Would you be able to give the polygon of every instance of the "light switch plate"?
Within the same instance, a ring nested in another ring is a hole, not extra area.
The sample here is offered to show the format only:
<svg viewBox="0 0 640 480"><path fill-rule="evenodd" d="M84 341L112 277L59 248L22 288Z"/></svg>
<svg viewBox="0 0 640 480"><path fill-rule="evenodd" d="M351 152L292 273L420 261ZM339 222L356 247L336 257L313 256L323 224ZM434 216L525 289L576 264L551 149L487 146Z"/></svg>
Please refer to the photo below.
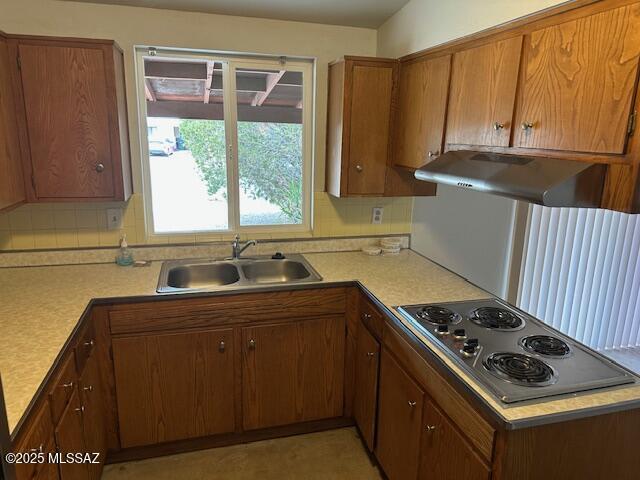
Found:
<svg viewBox="0 0 640 480"><path fill-rule="evenodd" d="M372 218L371 223L374 224L380 224L382 223L383 211L383 207L373 207L372 212Z"/></svg>
<svg viewBox="0 0 640 480"><path fill-rule="evenodd" d="M107 230L113 230L121 228L123 212L121 208L114 208L112 209L107 209L106 216L107 214Z"/></svg>

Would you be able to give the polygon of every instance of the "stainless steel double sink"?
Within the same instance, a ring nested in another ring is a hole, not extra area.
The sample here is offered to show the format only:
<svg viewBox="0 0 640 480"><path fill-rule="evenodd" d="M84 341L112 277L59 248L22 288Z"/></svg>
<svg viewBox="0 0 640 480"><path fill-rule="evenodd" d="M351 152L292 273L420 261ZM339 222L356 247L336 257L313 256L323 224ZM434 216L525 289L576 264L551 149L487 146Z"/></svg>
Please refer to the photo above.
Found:
<svg viewBox="0 0 640 480"><path fill-rule="evenodd" d="M313 282L321 281L322 277L315 271L302 255L292 254L282 258L269 257L271 256L221 260L203 259L189 259L164 262L161 269L157 292L162 293L169 293L244 287Z"/></svg>

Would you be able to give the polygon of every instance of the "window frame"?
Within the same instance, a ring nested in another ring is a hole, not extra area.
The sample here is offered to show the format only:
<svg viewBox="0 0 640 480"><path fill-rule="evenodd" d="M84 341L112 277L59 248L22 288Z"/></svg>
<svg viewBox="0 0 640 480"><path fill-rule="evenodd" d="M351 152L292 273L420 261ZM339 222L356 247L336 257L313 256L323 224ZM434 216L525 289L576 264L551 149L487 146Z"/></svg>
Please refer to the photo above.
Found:
<svg viewBox="0 0 640 480"><path fill-rule="evenodd" d="M308 233L312 232L315 138L316 62L314 58L288 57L166 48L161 49L147 46L134 47L136 70L136 91L138 103L138 122L140 141L142 188L144 210L145 236L147 242L155 240L160 241L170 236L191 235L202 235L265 234ZM184 59L199 59L221 62L223 66L223 104L225 123L228 207L228 229L189 230L166 232L155 232L153 214L152 189L149 155L147 113L146 98L144 88L144 59L151 56ZM236 68L254 68L272 70L278 65L290 71L298 71L303 73L302 142L302 224L251 225L241 226L240 219L237 126Z"/></svg>

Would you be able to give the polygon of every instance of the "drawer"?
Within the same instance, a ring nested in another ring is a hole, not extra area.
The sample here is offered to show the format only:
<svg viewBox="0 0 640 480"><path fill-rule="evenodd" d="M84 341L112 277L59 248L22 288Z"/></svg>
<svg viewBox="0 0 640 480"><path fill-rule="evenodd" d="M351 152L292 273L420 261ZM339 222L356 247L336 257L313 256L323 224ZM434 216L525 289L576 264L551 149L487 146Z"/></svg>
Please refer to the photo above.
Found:
<svg viewBox="0 0 640 480"><path fill-rule="evenodd" d="M47 453L55 451L54 434L54 429L48 402L45 401L30 419L25 435L20 439L19 443L15 445L13 451L17 453L40 452ZM46 464L42 465L35 463L23 463L15 465L17 480L30 480L39 476L42 469L46 468Z"/></svg>
<svg viewBox="0 0 640 480"><path fill-rule="evenodd" d="M82 372L87 360L91 355L95 348L96 342L96 337L94 325L90 318L85 323L85 325L78 339L75 349L75 353L77 372Z"/></svg>
<svg viewBox="0 0 640 480"><path fill-rule="evenodd" d="M367 328L377 339L381 339L383 333L384 319L383 315L373 303L368 300L363 294L360 298L359 307L361 321Z"/></svg>
<svg viewBox="0 0 640 480"><path fill-rule="evenodd" d="M206 328L233 324L252 323L292 318L298 319L329 315L343 314L346 310L346 288L326 288L318 289L223 295L198 299L162 301L112 307L109 313L110 331L114 334L125 334L196 328Z"/></svg>
<svg viewBox="0 0 640 480"><path fill-rule="evenodd" d="M49 398L51 409L51 415L55 426L59 420L73 392L76 388L77 378L75 358L73 351L72 351L62 363L58 374L55 379L49 392Z"/></svg>
<svg viewBox="0 0 640 480"><path fill-rule="evenodd" d="M435 402L464 433L469 441L479 452L483 457L485 461L490 462L492 457L495 432L494 428L484 419L470 403L457 392L455 388L436 371L393 327L388 324L384 326L384 344L400 362L407 371L425 388L426 392Z"/></svg>

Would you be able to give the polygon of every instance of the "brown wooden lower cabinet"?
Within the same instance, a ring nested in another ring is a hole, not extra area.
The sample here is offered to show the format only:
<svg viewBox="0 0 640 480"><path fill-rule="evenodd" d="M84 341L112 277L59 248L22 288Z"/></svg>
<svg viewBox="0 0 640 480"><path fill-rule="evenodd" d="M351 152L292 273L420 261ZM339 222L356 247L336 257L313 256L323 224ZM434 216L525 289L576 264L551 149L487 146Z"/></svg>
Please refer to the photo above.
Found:
<svg viewBox="0 0 640 480"><path fill-rule="evenodd" d="M234 353L233 330L226 328L206 331L161 334L114 338L112 343L121 445L125 448L231 432L235 430L234 365Z"/></svg>
<svg viewBox="0 0 640 480"><path fill-rule="evenodd" d="M341 416L343 412L345 325L344 315L324 318L269 325L254 326L242 328L242 388L243 428L249 430Z"/></svg>
<svg viewBox="0 0 640 480"><path fill-rule="evenodd" d="M420 445L422 429L422 416L424 400L424 390L410 378L386 349L382 349L381 359L378 420L377 425L377 440L375 453L378 460L389 480L415 480L418 474Z"/></svg>
<svg viewBox="0 0 640 480"><path fill-rule="evenodd" d="M74 390L70 400L66 407L58 424L55 430L55 439L58 452L63 456L70 454L87 452L86 444L84 439L83 410L77 390ZM91 477L88 463L71 463L62 462L59 466L60 478L63 480L85 480Z"/></svg>
<svg viewBox="0 0 640 480"><path fill-rule="evenodd" d="M422 440L418 480L490 480L490 470L468 444L467 440L461 435L453 424L431 400L426 400L424 406Z"/></svg>
<svg viewBox="0 0 640 480"><path fill-rule="evenodd" d="M374 447L376 411L377 404L380 344L362 323L359 323L356 343L355 360L355 380L353 413L355 421L368 448L372 451Z"/></svg>
<svg viewBox="0 0 640 480"><path fill-rule="evenodd" d="M98 459L100 463L95 463L89 464L89 468L92 479L97 480L101 477L102 466L105 462L107 451L106 424L105 426L106 413L104 404L106 392L102 386L100 371L99 358L97 355L92 355L88 359L85 365L79 384L81 403L84 408L83 417L83 426L84 438L87 452L100 454Z"/></svg>

